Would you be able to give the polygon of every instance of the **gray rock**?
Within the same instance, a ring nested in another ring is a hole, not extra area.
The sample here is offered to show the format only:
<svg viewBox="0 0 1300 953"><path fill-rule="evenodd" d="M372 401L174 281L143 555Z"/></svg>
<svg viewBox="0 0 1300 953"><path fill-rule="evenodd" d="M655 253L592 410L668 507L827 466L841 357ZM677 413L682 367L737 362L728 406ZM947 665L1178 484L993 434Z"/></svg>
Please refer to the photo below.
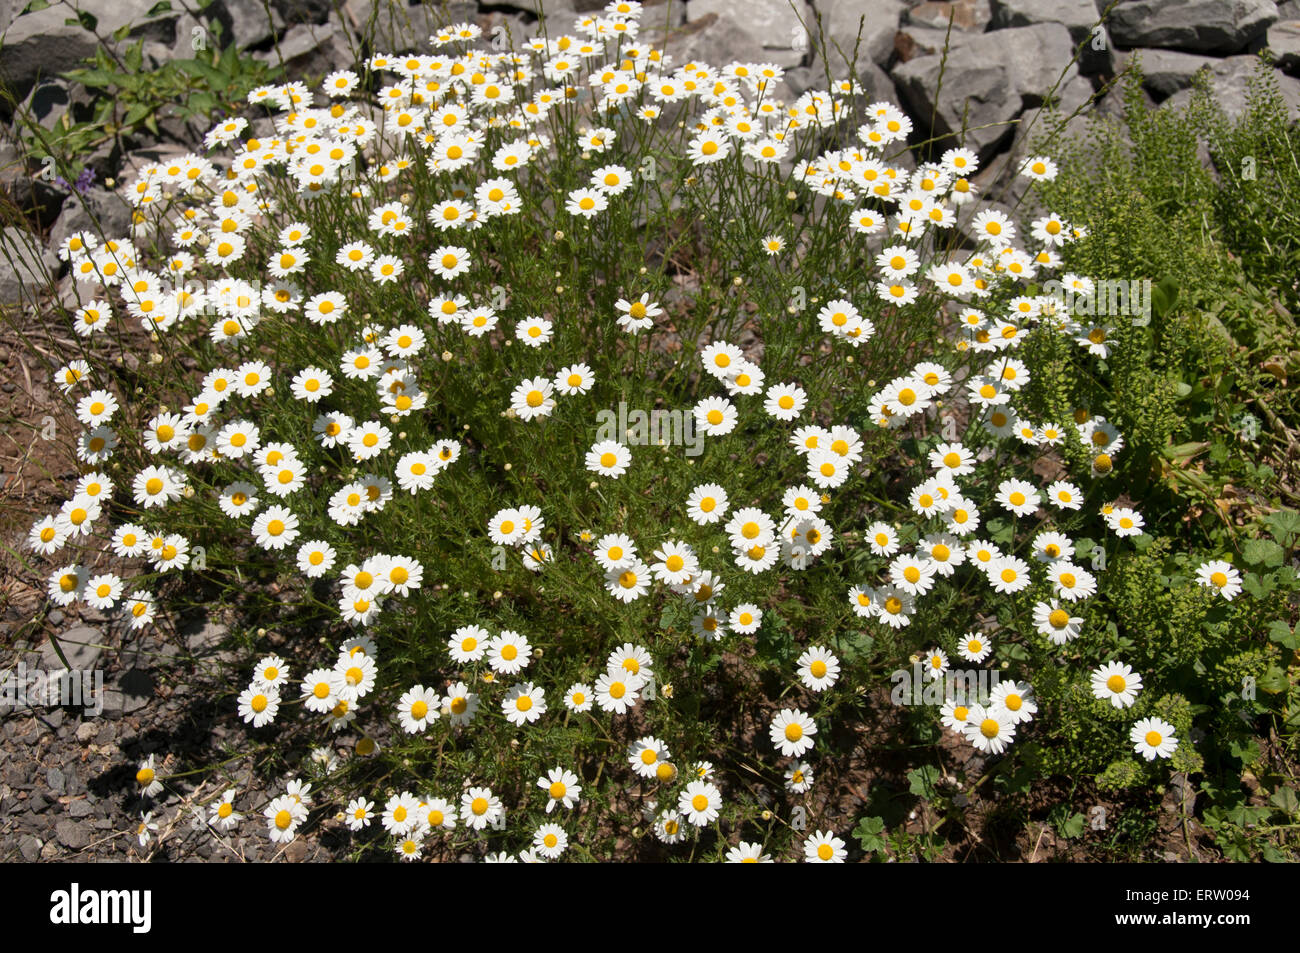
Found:
<svg viewBox="0 0 1300 953"><path fill-rule="evenodd" d="M1030 179L1016 174L1022 162L1034 154L1053 154L1057 145L1063 142L1079 143L1090 137L1090 121L1093 111L1088 105L1094 94L1091 82L1082 76L1073 79L1061 88L1059 97L1051 105L1027 110L1021 115L1011 147L1003 164L1001 179L1005 184L1005 192L999 191L1004 200L1017 207L1022 218L1037 207ZM987 192L987 183L977 178L977 183ZM1025 205L1027 195L1032 197Z"/></svg>
<svg viewBox="0 0 1300 953"><path fill-rule="evenodd" d="M79 671L92 671L103 651L102 644L105 639L101 630L82 625L72 628L48 641L41 648L42 664L48 672L55 673L64 670L64 665L55 649L54 641L58 641L58 646L71 669Z"/></svg>
<svg viewBox="0 0 1300 953"><path fill-rule="evenodd" d="M373 47L393 54L412 50L427 51L429 35L451 18L446 15L440 16L432 6L409 6L401 0L347 0L343 24L354 37L367 39Z"/></svg>
<svg viewBox="0 0 1300 953"><path fill-rule="evenodd" d="M67 115L69 123L75 119L80 111L73 108L83 106L89 102L89 96L83 87L77 87L75 91L68 82L54 78L42 78L34 86L22 105L21 109L22 113L36 120L45 130L53 131Z"/></svg>
<svg viewBox="0 0 1300 953"><path fill-rule="evenodd" d="M271 5L269 19L261 0L215 0L205 10L206 14L222 23L223 39L231 38L240 50L262 43L285 29L284 17L276 5Z"/></svg>
<svg viewBox="0 0 1300 953"><path fill-rule="evenodd" d="M873 102L883 100L892 101L897 97L892 80L887 73L873 62L867 61L860 65L856 78L863 91L859 97L862 106ZM810 89L827 89L827 80L824 65L818 62L808 67L797 67L787 71L783 80L791 95L787 99L778 87L777 98L784 98L788 102Z"/></svg>
<svg viewBox="0 0 1300 953"><path fill-rule="evenodd" d="M1117 71L1139 65L1143 74L1143 88L1159 101L1190 86L1194 75L1202 66L1209 67L1222 61L1218 58L1174 50L1152 49L1142 49L1118 54L1116 60Z"/></svg>
<svg viewBox="0 0 1300 953"><path fill-rule="evenodd" d="M1093 74L1108 71L1111 65L1111 47L1100 24L1101 18L1095 8L1078 0L991 0L991 14L990 29L995 30L1041 23L1060 23L1068 29L1072 40L1079 52L1079 70L1085 74Z"/></svg>
<svg viewBox="0 0 1300 953"><path fill-rule="evenodd" d="M553 14L557 8L571 8L576 14L577 10L576 4L570 2L561 3L556 0L494 0L491 6L515 10L536 15L543 13Z"/></svg>
<svg viewBox="0 0 1300 953"><path fill-rule="evenodd" d="M868 62L885 67L893 57L895 37L904 7L902 0L817 0L816 6L828 47L827 52L833 71L841 70L852 55L857 43L857 57L853 64L860 73L866 72Z"/></svg>
<svg viewBox="0 0 1300 953"><path fill-rule="evenodd" d="M38 814L44 812L51 802L41 791L33 791L27 799L26 804L28 810L34 814Z"/></svg>
<svg viewBox="0 0 1300 953"><path fill-rule="evenodd" d="M61 796L66 793L66 780L63 771L56 767L51 767L46 774L46 781L49 791L57 796Z"/></svg>
<svg viewBox="0 0 1300 953"><path fill-rule="evenodd" d="M1300 74L1300 16L1295 19L1283 20L1271 25L1267 32L1266 46L1273 53L1275 65L1286 72L1293 75Z"/></svg>
<svg viewBox="0 0 1300 953"><path fill-rule="evenodd" d="M79 850L88 846L91 840L91 830L86 825L69 820L60 820L55 827L56 839L66 847L73 850Z"/></svg>
<svg viewBox="0 0 1300 953"><path fill-rule="evenodd" d="M712 64L720 66L732 60L769 61L787 67L801 64L815 39L815 21L812 7L804 0L750 0L742 5L729 0L689 0L686 6L688 24L715 16L717 20L706 29L710 42L716 34L719 41L705 58ZM722 24L728 24L736 30L716 30Z"/></svg>
<svg viewBox="0 0 1300 953"><path fill-rule="evenodd" d="M956 33L951 34L945 29L906 24L899 27L894 40L894 48L900 62L908 62L923 56L942 53L946 45L952 45L960 35Z"/></svg>
<svg viewBox="0 0 1300 953"><path fill-rule="evenodd" d="M1201 52L1230 53L1238 52L1265 33L1269 25L1277 20L1277 8L1273 0L1137 0L1120 4L1112 11L1108 23L1108 32L1113 42L1124 47L1169 47Z"/></svg>
<svg viewBox="0 0 1300 953"><path fill-rule="evenodd" d="M274 13L282 16L285 22L290 24L305 23L312 23L319 24L324 23L333 8L332 0L270 0L270 5Z"/></svg>
<svg viewBox="0 0 1300 953"><path fill-rule="evenodd" d="M42 842L37 838L29 834L21 837L19 841L19 850L24 860L29 863L34 863L41 858Z"/></svg>
<svg viewBox="0 0 1300 953"><path fill-rule="evenodd" d="M37 295L48 290L58 267L57 258L42 247L37 237L19 226L5 227L0 235L0 306L32 306Z"/></svg>
<svg viewBox="0 0 1300 953"><path fill-rule="evenodd" d="M51 229L49 241L51 248L56 249L68 237L76 231L89 231L100 237L101 243L106 239L124 237L129 233L131 218L131 209L120 193L93 184L87 191L70 195Z"/></svg>
<svg viewBox="0 0 1300 953"><path fill-rule="evenodd" d="M99 42L95 34L79 25L65 23L71 18L69 4L55 3L44 9L18 16L6 32L0 52L0 75L4 76L16 97L25 96L39 76L51 77L77 65L92 54ZM143 37L170 41L174 31L173 22L180 11L164 12L151 19L145 17L157 0L80 0L77 7L94 18L99 36L109 36L122 27L132 25L128 38Z"/></svg>
<svg viewBox="0 0 1300 953"><path fill-rule="evenodd" d="M332 21L324 24L297 24L291 27L270 50L253 53L254 57L268 63L282 65L289 74L296 76L308 76L318 79L335 70L351 66L355 58L348 44L346 33L337 23ZM427 46L426 38L416 46Z"/></svg>
<svg viewBox="0 0 1300 953"><path fill-rule="evenodd" d="M120 674L117 680L117 689L121 696L121 712L128 714L140 710L152 700L154 689L154 678L142 668L131 668ZM108 699L112 693L106 687L105 692L105 710L108 710Z"/></svg>
<svg viewBox="0 0 1300 953"><path fill-rule="evenodd" d="M184 626L181 630L181 634L190 653L196 656L205 656L218 648L229 632L228 627L208 619L200 619Z"/></svg>
<svg viewBox="0 0 1300 953"><path fill-rule="evenodd" d="M925 0L905 13L904 22L915 25L947 30L950 22L954 32L984 32L991 19L991 6L989 0Z"/></svg>
<svg viewBox="0 0 1300 953"><path fill-rule="evenodd" d="M23 205L31 192L32 181L23 154L16 145L6 136L0 136L0 188L16 205Z"/></svg>
<svg viewBox="0 0 1300 953"><path fill-rule="evenodd" d="M1246 110L1249 86L1256 73L1259 60L1252 55L1240 55L1212 62L1208 67L1210 92L1216 102L1230 118L1242 115ZM1300 112L1300 79L1271 71L1278 84L1278 90L1292 119ZM1171 96L1161 104L1161 108L1184 109L1194 96L1194 89L1185 88Z"/></svg>
<svg viewBox="0 0 1300 953"><path fill-rule="evenodd" d="M85 799L80 799L70 802L68 812L70 817L75 818L91 817L94 813L94 807L90 802Z"/></svg>
<svg viewBox="0 0 1300 953"><path fill-rule="evenodd" d="M1279 20L1300 20L1300 0L1287 0L1277 5Z"/></svg>
<svg viewBox="0 0 1300 953"><path fill-rule="evenodd" d="M976 35L963 35L954 41L944 65L939 54L923 56L903 64L894 71L894 79L904 105L914 117L935 116L934 135L963 141L986 161L1014 133L1011 123L1024 109L1040 105L1051 88L1062 86L1077 75L1077 68L1070 62L1073 47L1067 29L1059 24L1040 24ZM942 87L938 79L943 70Z"/></svg>

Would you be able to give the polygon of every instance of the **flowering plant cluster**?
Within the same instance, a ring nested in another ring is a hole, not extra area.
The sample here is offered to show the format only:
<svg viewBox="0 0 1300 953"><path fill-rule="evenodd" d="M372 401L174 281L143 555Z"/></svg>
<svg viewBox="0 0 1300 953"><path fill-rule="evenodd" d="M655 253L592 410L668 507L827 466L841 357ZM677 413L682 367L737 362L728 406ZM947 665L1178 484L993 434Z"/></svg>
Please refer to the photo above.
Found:
<svg viewBox="0 0 1300 953"><path fill-rule="evenodd" d="M927 158L908 149L912 120L892 102L865 102L852 79L781 101L783 70L769 63L678 63L640 38L640 3L616 1L519 50L486 51L473 24L448 25L423 51L371 55L363 71L256 89L247 98L263 117L223 119L207 134L204 152L145 167L126 190L136 212L130 236L72 235L59 251L88 297L72 318L85 352L56 371L84 429L76 449L83 473L67 502L31 527L30 547L47 560L49 600L119 611L132 629L161 625L192 579L219 603L246 577L284 586L276 618L247 620L263 639L250 675L229 693L250 737L287 763L313 749L320 813L300 781L259 809L277 844L334 815L359 837L380 828L404 860L470 848L489 860L607 859L630 836L676 855L843 862L853 821L819 782L825 754L849 750L890 670L922 659L929 678L943 679L956 660L1006 675L987 696L951 695L926 716L969 756L1033 757L1089 722L1087 772L1123 769L1154 781L1197 765L1191 706L1159 647L1128 640L1107 589L1159 548L1122 471L1126 441L1100 394L1057 387L1063 366L1090 377L1125 339L1113 318L1071 313L1045 280L1088 297L1097 279L1068 270L1068 254L1090 231L1047 208L1019 213L980 196L977 153L957 147ZM1179 599L1246 639L1263 618L1234 562L1210 552L1181 556L1163 582ZM704 437L704 456L598 436L597 415L621 398L637 408L678 407ZM1034 186L1059 175L1052 158L1037 154L1012 171ZM124 345L146 352L143 397L115 358ZM208 821L224 831L242 820L227 790ZM145 795L160 784L150 764L137 776Z"/></svg>

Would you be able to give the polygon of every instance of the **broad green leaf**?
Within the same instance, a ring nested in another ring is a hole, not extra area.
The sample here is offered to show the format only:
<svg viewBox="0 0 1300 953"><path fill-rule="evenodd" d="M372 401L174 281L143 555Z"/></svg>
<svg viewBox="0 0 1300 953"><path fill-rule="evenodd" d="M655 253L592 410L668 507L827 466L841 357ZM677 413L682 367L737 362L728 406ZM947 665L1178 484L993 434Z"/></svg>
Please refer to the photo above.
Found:
<svg viewBox="0 0 1300 953"><path fill-rule="evenodd" d="M1059 825L1059 832L1063 837L1070 838L1076 838L1082 834L1086 825L1086 816L1082 813L1076 813L1067 819Z"/></svg>
<svg viewBox="0 0 1300 953"><path fill-rule="evenodd" d="M887 841L884 835L885 829L884 821L879 817L863 817L853 831L853 835L865 853L870 853L884 851L887 845Z"/></svg>
<svg viewBox="0 0 1300 953"><path fill-rule="evenodd" d="M910 793L928 799L933 799L935 795L935 788L939 775L939 769L932 765L925 765L908 772L909 788Z"/></svg>
<svg viewBox="0 0 1300 953"><path fill-rule="evenodd" d="M1295 814L1300 808L1300 800L1297 796L1297 792L1293 788L1286 786L1281 786L1274 791L1270 797L1271 803L1289 815Z"/></svg>
<svg viewBox="0 0 1300 953"><path fill-rule="evenodd" d="M1246 542L1242 549L1243 558L1248 564L1273 568L1281 565L1285 556L1284 550L1274 541L1267 539L1254 539Z"/></svg>
<svg viewBox="0 0 1300 953"><path fill-rule="evenodd" d="M1285 621L1275 620L1268 625L1268 632L1270 640L1287 649L1294 650L1300 649L1300 638Z"/></svg>
<svg viewBox="0 0 1300 953"><path fill-rule="evenodd" d="M1300 533L1300 512L1288 509L1282 509L1266 517L1264 521L1272 536L1281 544L1288 547L1293 546Z"/></svg>
<svg viewBox="0 0 1300 953"><path fill-rule="evenodd" d="M1271 665L1263 675L1259 677L1256 684L1260 689L1271 694L1277 694L1287 691L1290 686L1290 682L1285 671L1276 665Z"/></svg>

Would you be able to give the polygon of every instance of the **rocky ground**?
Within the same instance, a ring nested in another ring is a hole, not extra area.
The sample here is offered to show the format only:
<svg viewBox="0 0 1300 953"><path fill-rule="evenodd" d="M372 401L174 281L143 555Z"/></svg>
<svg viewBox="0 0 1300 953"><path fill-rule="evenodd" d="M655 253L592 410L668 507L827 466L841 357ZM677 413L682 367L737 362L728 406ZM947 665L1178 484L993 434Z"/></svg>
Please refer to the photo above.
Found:
<svg viewBox="0 0 1300 953"><path fill-rule="evenodd" d="M338 855L337 824L327 818L283 850L274 849L256 817L229 836L191 826L190 806L216 798L226 785L241 789L240 806L265 800L253 755L231 759L222 778L178 779L159 802L148 806L136 795L137 764L153 753L165 778L175 766L220 762L243 732L222 674L234 657L218 621L197 616L173 631L139 637L92 610L65 613L46 604L39 578L17 556L33 517L57 505L76 469L68 442L75 430L57 391L38 351L0 340L0 538L0 672L58 671L64 658L73 668L103 673L102 708L0 703L0 859L165 857L174 860L324 859ZM1271 50L1281 90L1293 110L1300 105L1300 0L1122 0L1099 26L1105 0L888 0L647 0L646 41L665 45L680 63L695 56L717 64L737 59L777 63L787 70L780 96L788 100L854 68L871 99L892 99L918 119L917 140L967 129L966 144L978 151L986 169L977 183L987 194L1008 184L1007 170L1026 147L1027 129L1052 91L1066 114L1085 107L1114 109L1113 78L1139 53L1146 73L1144 91L1153 106L1186 101L1194 74L1204 67L1228 112L1240 111L1258 51ZM505 29L517 40L539 32L538 0L407 4L402 0L270 0L270 19L261 0L214 0L198 17L152 0L79 0L80 18L63 1L20 16L26 0L0 0L0 74L13 101L0 104L0 206L6 213L0 240L0 308L21 309L35 327L48 320L33 303L51 292L68 301L77 291L49 249L96 217L107 234L124 234L130 216L108 184L144 161L197 148L203 125L163 115L156 135L137 133L106 143L89 156L89 177L75 188L40 177L9 121L18 102L50 130L64 117L86 119L88 94L57 77L106 44L118 51L142 38L142 70L193 54L194 40L219 21L241 50L305 79L350 66L373 50L421 49L435 25L469 19L483 26L486 42ZM544 0L547 32L566 31L577 14L602 8L604 0ZM1004 850L1030 860L1062 855L1052 840L1029 833ZM1194 855L1194 832L1170 826L1168 860ZM150 808L161 828L141 847L134 827ZM40 339L55 348L71 333L49 324ZM1186 813L1175 800L1166 805L1170 819Z"/></svg>

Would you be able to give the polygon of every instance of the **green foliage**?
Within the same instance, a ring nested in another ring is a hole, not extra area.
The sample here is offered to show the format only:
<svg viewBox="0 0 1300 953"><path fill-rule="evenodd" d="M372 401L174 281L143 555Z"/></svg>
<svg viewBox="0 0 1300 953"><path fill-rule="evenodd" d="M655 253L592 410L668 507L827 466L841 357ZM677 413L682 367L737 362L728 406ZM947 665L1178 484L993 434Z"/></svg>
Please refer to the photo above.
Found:
<svg viewBox="0 0 1300 953"><path fill-rule="evenodd" d="M30 157L38 162L49 156L59 161L59 173L71 182L81 170L86 157L107 142L134 142L143 131L155 137L161 136L160 121L168 118L205 127L214 116L243 110L250 90L275 80L282 68L240 54L233 43L222 49L199 50L192 58L170 59L153 69L143 69L143 38L128 46L119 56L106 45L98 46L86 66L68 71L62 78L93 93L89 116L77 120L66 111L50 131L21 116L24 144Z"/></svg>

